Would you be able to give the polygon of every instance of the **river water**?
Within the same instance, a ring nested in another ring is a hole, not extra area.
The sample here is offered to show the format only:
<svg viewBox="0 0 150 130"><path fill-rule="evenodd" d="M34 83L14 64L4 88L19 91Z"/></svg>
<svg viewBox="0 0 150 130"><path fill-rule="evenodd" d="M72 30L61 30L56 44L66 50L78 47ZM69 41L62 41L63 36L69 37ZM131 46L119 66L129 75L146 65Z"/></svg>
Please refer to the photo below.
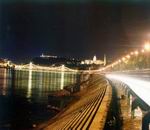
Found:
<svg viewBox="0 0 150 130"><path fill-rule="evenodd" d="M25 71L19 70L15 70L0 68L0 130L8 130L27 129L25 130L32 128L33 124L37 124L49 119L58 113L58 111L48 108L49 105L51 105L49 100L49 94L53 93L54 91L58 91L62 90L65 86L69 86L73 84L75 84L81 80L80 74L76 72L58 72L54 71L44 72L40 71L40 72L24 70ZM63 106L60 100L57 104L56 102L58 108L62 108L66 105L64 104ZM67 103L73 98L70 96L61 100L65 100L67 99L66 103Z"/></svg>

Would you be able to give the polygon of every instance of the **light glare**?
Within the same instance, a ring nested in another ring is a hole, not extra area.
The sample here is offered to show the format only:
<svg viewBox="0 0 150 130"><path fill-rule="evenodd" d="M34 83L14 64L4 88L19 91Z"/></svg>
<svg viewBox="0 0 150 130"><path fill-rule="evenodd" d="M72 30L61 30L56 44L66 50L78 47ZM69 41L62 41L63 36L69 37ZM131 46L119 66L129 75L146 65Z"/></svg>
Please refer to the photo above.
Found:
<svg viewBox="0 0 150 130"><path fill-rule="evenodd" d="M118 80L128 85L130 88L132 90L145 102L150 106L150 82L134 78L130 76L123 75L111 74L107 74L106 77L110 79L113 79Z"/></svg>
<svg viewBox="0 0 150 130"><path fill-rule="evenodd" d="M150 51L150 43L148 42L144 45L144 49L148 51Z"/></svg>

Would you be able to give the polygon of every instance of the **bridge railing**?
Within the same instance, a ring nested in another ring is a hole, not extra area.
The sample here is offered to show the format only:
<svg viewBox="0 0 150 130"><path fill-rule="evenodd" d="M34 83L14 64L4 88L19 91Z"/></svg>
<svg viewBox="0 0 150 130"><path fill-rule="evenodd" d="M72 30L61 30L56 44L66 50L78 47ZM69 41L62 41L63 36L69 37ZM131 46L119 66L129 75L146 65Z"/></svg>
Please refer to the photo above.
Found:
<svg viewBox="0 0 150 130"><path fill-rule="evenodd" d="M37 71L59 71L70 72L79 73L83 73L87 74L88 72L88 74L97 73L98 72L99 74L99 69L97 70L84 70L72 69L67 67L63 65L59 66L55 67L57 66L46 66L36 65L32 63L28 63L30 64L20 65L13 65L15 66L15 70L25 70L30 71L28 70Z"/></svg>
<svg viewBox="0 0 150 130"><path fill-rule="evenodd" d="M71 69L67 67L66 67L63 65L57 67L51 66L44 66L36 65L32 63L28 63L30 64L20 65L15 65L15 69L18 70L26 70L41 71L63 71L74 72L78 72L78 70Z"/></svg>

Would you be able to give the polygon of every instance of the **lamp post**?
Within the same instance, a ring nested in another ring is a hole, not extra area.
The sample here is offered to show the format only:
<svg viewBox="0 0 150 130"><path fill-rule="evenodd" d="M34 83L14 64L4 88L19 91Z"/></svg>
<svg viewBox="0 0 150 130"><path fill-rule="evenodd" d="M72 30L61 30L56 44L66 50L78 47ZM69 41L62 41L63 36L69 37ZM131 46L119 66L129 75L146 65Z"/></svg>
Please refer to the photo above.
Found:
<svg viewBox="0 0 150 130"><path fill-rule="evenodd" d="M146 42L144 46L144 50L149 53L146 54L146 67L149 68L150 66L150 62L149 64L150 60L150 53L149 55L150 49L150 42Z"/></svg>

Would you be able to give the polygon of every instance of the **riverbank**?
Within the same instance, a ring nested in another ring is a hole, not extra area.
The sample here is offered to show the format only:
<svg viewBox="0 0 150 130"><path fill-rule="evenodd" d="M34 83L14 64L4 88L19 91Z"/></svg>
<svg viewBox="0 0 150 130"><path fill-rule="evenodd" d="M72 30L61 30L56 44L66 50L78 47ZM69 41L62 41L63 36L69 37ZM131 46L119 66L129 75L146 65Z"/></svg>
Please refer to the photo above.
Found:
<svg viewBox="0 0 150 130"><path fill-rule="evenodd" d="M58 129L57 127L61 128L70 120L74 119L73 117L77 114L82 115L83 110L84 112L84 107L91 99L92 101L94 96L95 97L98 93L100 88L101 89L108 83L103 78L99 76L99 79L94 80L95 78L95 77L86 84L86 88L84 85L84 89L81 91L73 95L77 98L73 101L64 109L57 115L52 119L42 124L41 124L35 128L36 130L43 129L49 130L54 129ZM103 126L101 125L105 123L101 123L106 120L103 119L106 117L106 110L107 108L108 110L108 104L109 106L108 99L109 101L111 96L109 95L111 92L111 90L108 86L107 92L108 94L105 95L106 97L103 103L103 105L106 109L100 107L97 107L96 113L97 111L98 113L98 115L94 115L98 118L99 116L102 117L102 120L99 120L99 122L97 122L97 125L93 125L99 127L99 126ZM99 108L101 109L98 109ZM95 121L96 123L96 120Z"/></svg>

